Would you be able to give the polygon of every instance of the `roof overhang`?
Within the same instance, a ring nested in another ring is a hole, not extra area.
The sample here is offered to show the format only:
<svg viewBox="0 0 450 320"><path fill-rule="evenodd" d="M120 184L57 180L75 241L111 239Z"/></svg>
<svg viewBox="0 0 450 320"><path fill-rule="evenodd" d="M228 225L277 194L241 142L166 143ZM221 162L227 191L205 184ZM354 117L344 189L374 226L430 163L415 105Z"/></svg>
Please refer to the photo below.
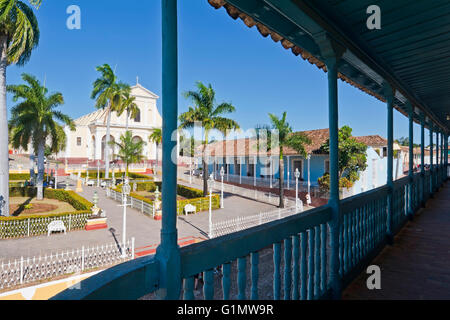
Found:
<svg viewBox="0 0 450 320"><path fill-rule="evenodd" d="M387 82L396 89L394 107L407 117L409 110L409 102L413 107L413 120L419 124L424 116L425 127L430 128L432 123L446 133L450 133L450 122L446 118L450 111L450 52L450 36L443 39L439 37L439 43L433 42L434 33L440 34L433 26L450 29L450 2L442 0L420 2L420 5L405 0L392 2L376 0L372 1L360 0L337 1L325 0L208 0L210 4L216 8L224 7L233 19L239 18L249 27L256 26L264 37L270 36L275 42L280 42L285 49L290 49L294 53L326 72L326 68L315 35L325 32L346 49L338 67L339 78L384 102L386 98L383 88L383 82ZM381 8L382 18L382 29L369 33L366 25L367 14L366 8L373 3ZM401 49L392 45L393 37L401 39L416 36L418 45L408 44L408 49L417 54L402 54ZM418 33L414 26L420 22L423 28L431 31L422 33L421 37L417 39ZM429 60L433 53L440 57L448 57L437 62ZM431 53L427 51L427 47L421 47L422 42L430 42ZM430 14L414 20L415 15L419 16L424 10ZM441 21L437 26L434 17L440 15ZM380 50L372 48L376 43L384 49ZM396 26L397 21L404 21L402 26ZM427 71L427 67L437 69L433 72ZM383 11L387 15L383 19Z"/></svg>

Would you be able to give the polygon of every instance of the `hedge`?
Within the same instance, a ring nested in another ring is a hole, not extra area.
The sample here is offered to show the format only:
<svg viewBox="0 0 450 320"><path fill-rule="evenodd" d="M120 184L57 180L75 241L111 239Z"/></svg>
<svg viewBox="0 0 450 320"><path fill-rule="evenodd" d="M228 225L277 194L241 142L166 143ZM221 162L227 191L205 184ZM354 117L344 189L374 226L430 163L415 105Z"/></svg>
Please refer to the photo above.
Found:
<svg viewBox="0 0 450 320"><path fill-rule="evenodd" d="M153 177L148 176L144 174L129 172L128 175L130 179L142 179L153 180Z"/></svg>
<svg viewBox="0 0 450 320"><path fill-rule="evenodd" d="M44 198L55 199L61 201L66 202L73 206L77 211L71 212L43 215L10 216L8 217L0 216L0 220L21 220L31 218L38 218L49 217L62 216L70 214L77 214L82 213L91 212L91 208L93 204L73 191L58 190L50 189L44 189ZM35 197L37 192L36 188L30 187L13 187L9 189L10 197Z"/></svg>
<svg viewBox="0 0 450 320"><path fill-rule="evenodd" d="M128 177L131 179L140 179L153 180L153 177L148 176L143 174L129 172ZM89 178L92 179L97 179L97 171L95 170L89 170ZM114 176L117 178L122 178L125 172L114 172ZM103 179L105 176L105 172L104 170L99 172L99 178ZM85 178L86 176L86 172L82 172L80 177ZM74 172L75 176L78 173ZM112 173L109 175L112 176Z"/></svg>
<svg viewBox="0 0 450 320"><path fill-rule="evenodd" d="M62 220L68 230L84 229L87 218L92 214L91 209L92 203L72 191L44 189L44 198L55 199L70 203L77 211L43 215L31 215L0 217L0 239L16 238L26 236L33 236L46 234L48 223L55 220ZM13 187L10 190L10 196L15 196L32 197L36 196L36 188L28 187L25 188Z"/></svg>
<svg viewBox="0 0 450 320"><path fill-rule="evenodd" d="M10 173L9 176L9 180L12 181L30 180L30 173ZM44 179L46 179L47 175L48 174L44 173ZM37 176L37 173L36 174Z"/></svg>

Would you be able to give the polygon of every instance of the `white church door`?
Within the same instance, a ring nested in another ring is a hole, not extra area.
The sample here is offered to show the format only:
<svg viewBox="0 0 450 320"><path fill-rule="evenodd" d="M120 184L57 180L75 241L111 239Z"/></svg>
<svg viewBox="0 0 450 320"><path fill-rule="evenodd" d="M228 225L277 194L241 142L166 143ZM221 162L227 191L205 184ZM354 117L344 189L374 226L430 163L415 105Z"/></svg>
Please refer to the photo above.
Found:
<svg viewBox="0 0 450 320"><path fill-rule="evenodd" d="M106 135L102 137L101 158L104 162L106 160L105 157ZM110 145L109 148L110 148L109 155L110 153L109 160L110 162L113 158L115 153L115 147L114 147ZM114 137L111 134L110 139L110 141L115 141Z"/></svg>

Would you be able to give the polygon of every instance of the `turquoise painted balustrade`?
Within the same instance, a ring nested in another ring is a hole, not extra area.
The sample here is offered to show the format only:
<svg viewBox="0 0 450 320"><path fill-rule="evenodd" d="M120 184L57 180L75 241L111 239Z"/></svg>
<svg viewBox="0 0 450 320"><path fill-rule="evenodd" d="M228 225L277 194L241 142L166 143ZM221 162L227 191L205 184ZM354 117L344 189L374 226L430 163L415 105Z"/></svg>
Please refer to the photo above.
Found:
<svg viewBox="0 0 450 320"><path fill-rule="evenodd" d="M331 210L327 205L309 211L304 214L289 217L266 224L192 245L181 249L181 268L184 281L183 292L183 299L194 299L193 283L195 275L204 272L204 286L203 295L204 299L230 298L232 264L236 260L237 270L237 299L258 299L259 261L259 252L272 248L273 262L273 291L270 296L276 299L318 299L327 296L327 264L329 252L327 246L328 224L331 220ZM221 288L215 288L213 280L213 270L221 265L223 274ZM247 261L250 261L249 279L247 279ZM282 255L285 261L283 269L281 263Z"/></svg>
<svg viewBox="0 0 450 320"><path fill-rule="evenodd" d="M363 266L385 245L387 211L388 187L383 186L365 193L351 197L341 201L341 221L339 243L340 275L343 280L343 284L346 285L361 271ZM396 221L397 212L396 207L402 204L395 202L394 221ZM398 193L402 198L402 191L398 192L397 187L394 194ZM394 201L398 200L394 196Z"/></svg>
<svg viewBox="0 0 450 320"><path fill-rule="evenodd" d="M215 299L259 299L264 298L306 300L331 298L329 283L331 249L329 243L332 218L332 209L328 205L245 230L181 248L181 276L183 283L179 297L188 300L196 298ZM344 287L354 279L387 244L387 209L390 190L388 186L384 186L340 201L339 256L339 273ZM136 299L159 289L159 263L154 256L146 256L111 268L81 282L81 287L76 290L67 290L57 295L53 299ZM416 212L430 194L430 185L437 176L437 188L448 177L441 174L448 171L441 166L432 172L428 171L399 179L393 182L393 207L391 229L395 235L405 224L410 216L409 205ZM204 285L202 292L194 291L194 277L203 272ZM267 289L267 269L271 271L270 282L271 292L261 292L261 281L265 281ZM220 267L222 271L222 277L220 283L213 270ZM267 256L261 263L262 253ZM272 257L268 261L268 252Z"/></svg>

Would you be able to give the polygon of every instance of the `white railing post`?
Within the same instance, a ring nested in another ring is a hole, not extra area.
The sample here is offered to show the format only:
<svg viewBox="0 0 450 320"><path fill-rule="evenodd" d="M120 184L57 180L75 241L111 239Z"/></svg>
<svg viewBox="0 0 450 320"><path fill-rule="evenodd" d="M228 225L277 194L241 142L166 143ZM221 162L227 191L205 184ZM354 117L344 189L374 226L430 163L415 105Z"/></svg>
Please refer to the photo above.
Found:
<svg viewBox="0 0 450 320"><path fill-rule="evenodd" d="M136 238L132 237L131 242L131 259L134 259L135 257L135 239Z"/></svg>
<svg viewBox="0 0 450 320"><path fill-rule="evenodd" d="M23 264L24 260L23 262L23 256L21 257L20 266L20 284L24 283L23 282L24 271Z"/></svg>
<svg viewBox="0 0 450 320"><path fill-rule="evenodd" d="M30 218L26 219L28 220L27 223L27 235L29 238L30 234Z"/></svg>
<svg viewBox="0 0 450 320"><path fill-rule="evenodd" d="M81 270L83 273L84 269L85 257L85 253L84 246L82 246L82 253L81 266Z"/></svg>
<svg viewBox="0 0 450 320"><path fill-rule="evenodd" d="M69 220L68 231L72 230L71 229L71 214L69 214Z"/></svg>
<svg viewBox="0 0 450 320"><path fill-rule="evenodd" d="M141 200L141 212L144 213L144 201Z"/></svg>

